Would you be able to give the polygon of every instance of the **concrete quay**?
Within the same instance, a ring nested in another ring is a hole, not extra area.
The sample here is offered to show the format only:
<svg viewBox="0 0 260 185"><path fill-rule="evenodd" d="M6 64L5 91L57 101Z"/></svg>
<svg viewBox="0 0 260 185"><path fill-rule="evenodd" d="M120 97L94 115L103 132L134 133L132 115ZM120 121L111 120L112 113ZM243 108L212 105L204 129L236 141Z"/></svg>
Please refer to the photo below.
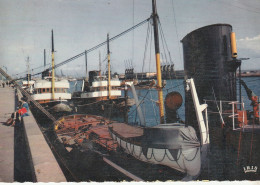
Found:
<svg viewBox="0 0 260 185"><path fill-rule="evenodd" d="M0 182L65 182L67 181L60 167L44 137L36 121L31 112L29 112L30 115L22 119L20 124L16 124L15 127L8 126L4 125L6 121L16 109L18 99L20 96L16 94L16 90L10 87L0 87L0 159Z"/></svg>
<svg viewBox="0 0 260 185"><path fill-rule="evenodd" d="M14 127L8 127L2 124L11 116L11 113L15 111L15 99L14 90L8 87L4 88L0 88L0 123L1 121L0 128L0 172L1 170L0 177L0 181L3 182L13 182L14 180Z"/></svg>

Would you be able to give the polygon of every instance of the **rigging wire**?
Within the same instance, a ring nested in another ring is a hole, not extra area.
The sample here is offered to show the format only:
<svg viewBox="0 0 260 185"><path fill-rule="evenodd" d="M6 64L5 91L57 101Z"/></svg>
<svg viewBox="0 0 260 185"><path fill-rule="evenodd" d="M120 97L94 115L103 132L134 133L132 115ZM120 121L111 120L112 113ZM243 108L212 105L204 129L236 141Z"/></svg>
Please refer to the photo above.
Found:
<svg viewBox="0 0 260 185"><path fill-rule="evenodd" d="M134 110L131 110L133 111L128 114L129 116L133 114L137 109L140 105L141 107L141 105L144 101L144 100L146 97L149 91L147 91L145 95L145 97L144 95L141 101L139 101L139 105L137 106L136 107Z"/></svg>
<svg viewBox="0 0 260 185"><path fill-rule="evenodd" d="M150 25L148 25L149 30L147 30L147 34L145 48L143 63L142 72L144 72L144 67L146 55L148 51L147 50L148 43L150 43L150 47L149 46L150 51L149 62L149 74L151 71L151 66L152 50L152 41L153 37L152 36L153 32L153 28L152 30L150 26L151 24L151 22L147 23ZM150 98L151 99L146 98L146 95L145 97L141 96L142 97L148 100L150 100L153 106L154 117L157 124L159 124L157 117L157 115L155 109L155 105L153 105L157 102L153 101L153 97L151 92L151 88L150 88L146 91L149 92ZM150 42L149 41L150 39Z"/></svg>
<svg viewBox="0 0 260 185"><path fill-rule="evenodd" d="M163 47L165 47L170 58L170 52L166 41L164 33L162 27L160 20L159 18L158 20L159 24L159 28L160 32L163 45ZM166 51L165 54L165 55L167 59ZM172 61L171 61L169 62L174 62Z"/></svg>
<svg viewBox="0 0 260 185"><path fill-rule="evenodd" d="M159 124L159 119L158 121L157 116L155 108L155 103L156 102L152 101L153 95L152 97L151 89L148 90L151 98L150 102L151 100L152 102L154 115L156 115L154 117L157 124Z"/></svg>
<svg viewBox="0 0 260 185"><path fill-rule="evenodd" d="M145 46L144 54L143 58L142 73L144 72L144 69L146 56L148 43L150 31L150 24L148 21L147 32Z"/></svg>
<svg viewBox="0 0 260 185"><path fill-rule="evenodd" d="M150 17L145 20L130 28L111 38L110 37L109 42L121 37L122 36L131 31L147 22L152 18ZM84 55L85 55L85 51L83 52L66 60L60 63L55 65L54 67L55 69L74 60ZM107 43L107 40L87 50L86 51L88 53L89 53L99 48ZM41 74L43 72L37 72L39 73L35 73L34 76L37 75ZM46 70L51 70L52 68L50 67Z"/></svg>
<svg viewBox="0 0 260 185"><path fill-rule="evenodd" d="M160 34L162 42L163 48L163 49L165 53L166 60L169 60L167 59L166 50L168 54L168 55L170 59L170 62L167 62L167 64L174 65L173 61L172 61L170 53L165 37L162 27L160 20L158 18L159 26ZM172 76L170 74L170 80L172 87L173 85ZM178 79L177 74L176 76L176 72L173 68L175 78ZM181 90L179 86L183 84L178 84L177 88L178 87L179 87L179 91L181 91Z"/></svg>
<svg viewBox="0 0 260 185"><path fill-rule="evenodd" d="M165 57L166 63L167 64L164 64L163 68L166 69L164 68L169 66L167 65L170 65L169 61L168 63L168 58L166 54L166 49L168 52L169 53L170 53L168 48L166 40L164 36L161 24L159 19L158 18L159 26L159 31L162 42L163 49ZM173 83L172 78L170 73L170 81L172 87L173 85ZM165 74L168 74L168 68L167 69L167 73ZM162 56L163 58L163 55Z"/></svg>
<svg viewBox="0 0 260 185"><path fill-rule="evenodd" d="M177 26L177 24L175 12L173 1L173 0L172 1L172 5L173 15L173 19L175 28L175 32L177 37L178 42L179 40L179 36ZM179 55L180 61L182 61L182 57L180 48L180 44L181 43L177 42L178 43Z"/></svg>
<svg viewBox="0 0 260 185"><path fill-rule="evenodd" d="M244 10L248 11L248 12L260 14L260 12L255 10L251 10L247 8L239 6L233 3L228 3L227 1L221 0L223 2L221 3L229 4L227 5L231 6Z"/></svg>
<svg viewBox="0 0 260 185"><path fill-rule="evenodd" d="M134 62L134 46L135 38L134 40L135 36L134 31L133 29L133 33L132 46L132 56ZM133 18L132 16L133 20L132 18L133 24L134 27L134 22L135 16L134 18L135 10L135 2L134 1L136 0L133 0Z"/></svg>
<svg viewBox="0 0 260 185"><path fill-rule="evenodd" d="M163 53L162 56L162 60L164 58L165 56L165 60L166 62L164 63L169 64L168 62L168 58L166 54L166 48L168 52L168 48L166 42L164 42L163 33L161 27L160 20L159 22L159 27L160 33L159 31L162 42L162 47L164 52L164 56L163 58Z"/></svg>
<svg viewBox="0 0 260 185"><path fill-rule="evenodd" d="M11 81L13 81L16 87L21 93L21 94L27 98L27 101L33 103L36 108L37 108L44 114L54 123L57 121L53 116L52 114L51 114L40 105L37 101L33 100L29 93L25 90L18 84L6 73L0 68L0 74L1 74ZM65 161L62 156L61 157L57 151L56 151L54 146L53 145L50 141L48 137L43 130L43 129L40 125L40 128L47 142L60 159L64 166L69 172L76 181L79 182L79 180L77 178L68 167ZM49 127L48 130L50 129Z"/></svg>
<svg viewBox="0 0 260 185"><path fill-rule="evenodd" d="M149 64L149 73L151 73L151 67L152 51L152 45L153 41L152 43L153 37L152 38L153 30L154 29L151 29L150 34L151 34L150 37L150 49ZM152 102L154 117L157 125L158 123L159 125L159 120L157 118L157 113L156 115L157 111L155 109L155 102L152 101L151 104ZM149 88L148 92L149 90L150 99L153 99L152 90L151 88Z"/></svg>
<svg viewBox="0 0 260 185"><path fill-rule="evenodd" d="M152 43L153 39L152 35L153 33L153 29L151 29L150 35L151 33L150 40L150 52L149 65L149 73L151 73L151 65L152 51ZM150 22L150 24L151 24L151 23Z"/></svg>
<svg viewBox="0 0 260 185"><path fill-rule="evenodd" d="M46 49L46 52L48 56L45 58L47 59L51 58L51 53L49 49ZM43 70L45 70L45 66L43 65L36 67L30 70L33 71L37 69L43 68ZM21 72L14 75L20 75L26 73L27 73L27 71L23 71L25 72ZM49 63L46 63L46 66L51 66L51 65L50 61ZM24 50L22 50L23 52L24 55ZM33 73L32 76L35 76ZM20 79L22 79L21 77Z"/></svg>

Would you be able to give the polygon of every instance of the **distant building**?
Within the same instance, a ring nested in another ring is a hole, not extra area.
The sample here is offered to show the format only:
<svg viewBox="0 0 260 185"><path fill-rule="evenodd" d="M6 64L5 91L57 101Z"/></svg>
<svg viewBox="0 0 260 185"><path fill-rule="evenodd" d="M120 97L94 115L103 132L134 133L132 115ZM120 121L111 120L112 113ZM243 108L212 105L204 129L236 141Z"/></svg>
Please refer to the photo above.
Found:
<svg viewBox="0 0 260 185"><path fill-rule="evenodd" d="M259 77L260 75L260 70L253 70L255 71L251 70L244 70L242 71L241 72L241 77ZM239 76L239 72L237 71L236 75Z"/></svg>
<svg viewBox="0 0 260 185"><path fill-rule="evenodd" d="M184 78L184 72L183 70L175 71L174 68L174 64L164 64L166 65L161 65L161 67L162 79L166 80L167 79L175 79Z"/></svg>
<svg viewBox="0 0 260 185"><path fill-rule="evenodd" d="M137 79L151 79L156 78L156 73L154 72L145 72L141 73L137 73L135 74Z"/></svg>
<svg viewBox="0 0 260 185"><path fill-rule="evenodd" d="M184 78L184 71L182 70L177 70L179 71L174 70L174 64L164 64L166 65L161 65L162 80L163 78L164 80L171 79L180 79Z"/></svg>
<svg viewBox="0 0 260 185"><path fill-rule="evenodd" d="M167 79L183 79L184 77L184 71L182 70L175 71L174 69L174 65L173 64L171 65L161 65L161 67L162 79L166 80ZM134 72L134 68L127 68L125 71L125 79L156 79L156 73L154 72L144 72L136 73ZM120 76L120 80L121 79L124 77Z"/></svg>
<svg viewBox="0 0 260 185"><path fill-rule="evenodd" d="M134 68L128 68L126 69L125 70L125 79L134 79L136 77L134 73Z"/></svg>
<svg viewBox="0 0 260 185"><path fill-rule="evenodd" d="M156 74L155 72L148 72L134 73L134 68L128 68L130 69L126 69L125 72L125 79L146 79L155 78Z"/></svg>
<svg viewBox="0 0 260 185"><path fill-rule="evenodd" d="M125 74L119 74L119 79L125 79Z"/></svg>

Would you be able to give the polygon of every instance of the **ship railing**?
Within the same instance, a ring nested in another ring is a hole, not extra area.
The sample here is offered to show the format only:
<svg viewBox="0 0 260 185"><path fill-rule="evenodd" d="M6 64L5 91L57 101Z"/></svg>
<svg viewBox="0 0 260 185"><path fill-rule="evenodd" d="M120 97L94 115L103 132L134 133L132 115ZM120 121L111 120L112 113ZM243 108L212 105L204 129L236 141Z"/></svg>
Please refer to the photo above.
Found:
<svg viewBox="0 0 260 185"><path fill-rule="evenodd" d="M208 111L208 113L217 114L219 114L221 119L222 123L225 124L224 122L223 115L225 115L232 119L232 124L233 130L236 130L235 118L241 118L239 115L235 110L237 109L238 105L240 105L242 113L242 127L242 128L244 132L245 120L245 106L242 97L242 101L241 103L237 101L232 101L214 100L204 100L205 103L210 102L215 102L218 110L218 112L210 111ZM231 113L227 112L223 112L223 104L228 104L232 106L232 111Z"/></svg>

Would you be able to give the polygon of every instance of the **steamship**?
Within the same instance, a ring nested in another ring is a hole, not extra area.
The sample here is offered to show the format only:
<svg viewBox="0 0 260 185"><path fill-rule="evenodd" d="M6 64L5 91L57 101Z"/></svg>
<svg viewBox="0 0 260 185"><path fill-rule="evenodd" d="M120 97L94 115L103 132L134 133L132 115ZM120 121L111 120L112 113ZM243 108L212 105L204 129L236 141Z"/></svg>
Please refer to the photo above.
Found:
<svg viewBox="0 0 260 185"><path fill-rule="evenodd" d="M235 34L230 24L216 24L203 27L193 31L185 36L182 40L184 59L185 83L185 124L177 121L176 111L182 103L178 93L172 92L166 96L165 105L163 103L163 89L161 77L159 45L158 39L156 1L152 0L153 12L151 18L153 18L155 49L156 55L158 100L160 124L152 127L146 126L138 98L135 92L134 85L131 85L140 122L139 126L126 123L116 122L100 116L92 115L75 115L62 118L55 125L56 132L61 142L66 146L85 148L88 153L101 154L101 160L112 166L117 166L107 159L107 157L123 165L129 160L134 161L142 162L140 166L151 164L147 170L163 165L186 175L183 180L205 179L214 180L234 180L251 179L255 174L248 175L244 173L243 166L260 166L258 154L260 150L258 142L260 138L256 132L260 127L256 125L259 121L259 103L256 97L244 83L241 79L236 77L236 71L241 69L242 60L237 58ZM245 87L249 98L252 102L253 112L245 111L241 96L241 85ZM123 173L136 180L141 180L128 173ZM164 115L164 107L166 111L166 123ZM237 81L239 90L237 95ZM75 134L71 135L73 128ZM145 171L148 175L151 171ZM134 169L137 174L138 169Z"/></svg>
<svg viewBox="0 0 260 185"><path fill-rule="evenodd" d="M107 117L124 115L123 108L125 104L125 98L121 96L121 83L117 76L113 78L108 82L108 77L99 75L100 71L89 71L89 81L83 81L82 91L78 92L74 92L72 96L72 100L76 108L78 113L88 114L107 115ZM110 91L107 83L110 83Z"/></svg>
<svg viewBox="0 0 260 185"><path fill-rule="evenodd" d="M257 97L249 87L245 84L241 78L241 64L243 59L237 58L237 52L235 34L232 29L232 26L228 24L214 24L197 29L188 34L182 39L184 59L184 64L185 78L193 78L197 88L198 98L200 102L205 102L208 106L207 111L208 115L210 139L211 143L209 157L209 167L206 171L208 172L207 177L210 179L220 179L224 178L230 180L258 179L256 174L245 174L243 168L248 165L259 166L260 162L258 155L260 148L256 141L260 141L259 129L259 101ZM193 107L194 106L191 93L187 91L185 93L185 112L186 122L193 126L197 131L198 127L196 121L196 113ZM244 87L253 110L246 110L242 95L242 87ZM238 77L236 75L238 70ZM224 166L219 164L225 164Z"/></svg>
<svg viewBox="0 0 260 185"><path fill-rule="evenodd" d="M235 38L235 34L232 30L232 26L227 24L215 24L200 28L186 35L182 40L184 55L184 67L186 80L185 103L185 111L186 115L185 124L172 121L176 119L176 111L182 102L179 94L174 92L170 93L166 96L165 105L167 122L153 127L146 127L144 122L137 126L133 126L126 123L122 123L91 115L86 115L66 117L62 118L56 125L56 132L61 142L68 146L76 145L86 149L89 153L89 144L91 143L91 150L107 151L106 155L119 164L123 165L126 163L121 161L127 157L117 151L120 150L133 157L129 165L134 165L133 158L146 164L150 163L164 165L187 175L182 180L202 179L219 180L223 179L223 174L227 180L244 179L258 179L252 174L246 177L242 167L247 165L259 166L259 159L256 154L259 150L259 146L255 143L259 140L259 135L256 131L260 128L257 124L259 121L259 104L255 101L253 105L253 113L249 112L244 109L243 102L237 101L237 85L237 80L239 83L239 89L241 84L245 87L242 81L236 79L236 71L240 68L241 62L237 57ZM248 95L253 102L254 95L247 86L246 90ZM76 135L70 136L71 129L78 129ZM242 148L238 147L244 138L246 145ZM250 146L254 151L249 157ZM136 102L137 108L139 104L137 97ZM252 133L255 137L252 141ZM142 120L140 111L140 116L140 121ZM145 166L144 164L138 165Z"/></svg>
<svg viewBox="0 0 260 185"><path fill-rule="evenodd" d="M157 169L162 165L171 170L181 172L184 176L183 180L189 180L196 179L200 174L202 162L206 156L209 143L209 137L207 121L203 118L203 113L208 106L205 104L200 104L197 97L195 85L193 79L188 79L186 82L193 96L193 101L195 105L199 127L200 139L198 139L194 128L185 124L181 123L176 120L171 120L166 123L164 116L163 93L163 85L161 77L158 28L158 19L155 0L152 1L153 13L150 19L153 19L155 48L156 54L157 86L158 96L159 116L160 124L152 127L146 126L145 120L143 115L134 85L132 83L131 88L135 101L138 116L140 121L139 125L129 125L126 119L124 123L114 121L88 114L83 116L76 115L62 118L55 124L55 129L59 139L67 146L70 144L83 147L88 148L88 152L96 151L94 155L101 154L105 154L124 165L127 155L131 156L132 164L139 161L143 165L149 165L149 168L153 168ZM168 104L175 112L180 106L182 102L174 102L175 94L168 96ZM110 75L108 75L108 87L111 87L110 80ZM77 130L76 134L71 136L71 130ZM95 81L92 81L92 87L95 87ZM110 58L108 48L108 62ZM108 91L105 95L109 97ZM108 161L103 157L104 162ZM108 71L110 70L109 66Z"/></svg>
<svg viewBox="0 0 260 185"><path fill-rule="evenodd" d="M55 114L63 112L68 112L69 114L72 110L72 109L68 104L68 100L72 99L71 98L71 93L68 92L69 86L69 81L64 79L60 80L55 80L55 84L54 93L52 93L52 78L50 77L45 77L44 79L36 80L33 91L32 98L41 104L44 108L48 110L52 113Z"/></svg>
<svg viewBox="0 0 260 185"><path fill-rule="evenodd" d="M72 112L72 108L69 106L69 102L67 101L71 99L71 93L67 92L70 86L68 80L64 79L59 79L55 78L54 59L54 47L53 30L52 32L52 71L50 74L48 70L47 70L42 73L42 79L36 80L34 86L32 97L35 100L42 105L45 109L51 113L57 118L64 115L69 114Z"/></svg>
<svg viewBox="0 0 260 185"><path fill-rule="evenodd" d="M82 90L79 92L74 92L72 96L72 100L76 109L78 113L88 114L103 115L110 118L113 117L123 117L127 113L129 108L132 104L131 103L131 99L128 101L126 101L126 97L121 97L121 83L117 75L111 78L110 63L109 37L107 34L107 45L108 65L107 63L108 68L107 75L103 76L101 74L101 69L98 71L89 71L89 80L83 81Z"/></svg>

